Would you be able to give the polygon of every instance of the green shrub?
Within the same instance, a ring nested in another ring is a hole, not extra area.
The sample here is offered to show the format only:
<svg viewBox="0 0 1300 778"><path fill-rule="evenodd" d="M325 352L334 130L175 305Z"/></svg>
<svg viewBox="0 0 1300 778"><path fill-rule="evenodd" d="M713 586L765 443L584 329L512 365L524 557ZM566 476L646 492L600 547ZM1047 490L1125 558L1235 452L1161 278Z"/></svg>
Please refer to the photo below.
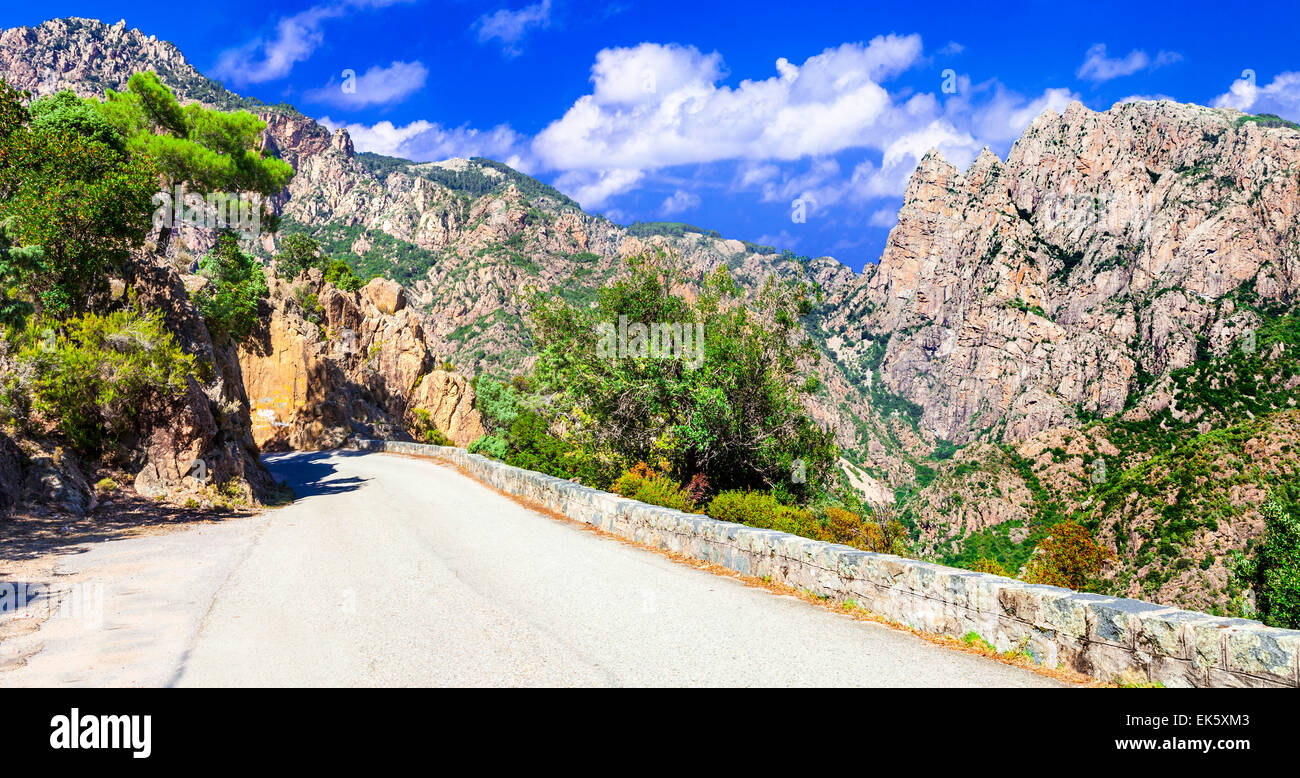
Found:
<svg viewBox="0 0 1300 778"><path fill-rule="evenodd" d="M611 490L625 497L643 502L686 512L696 513L697 507L691 495L684 487L665 475L657 472L642 461L623 473L611 486Z"/></svg>
<svg viewBox="0 0 1300 778"><path fill-rule="evenodd" d="M201 260L199 272L209 279L210 283L197 291L192 297L214 338L226 337L237 342L246 338L257 325L259 301L268 294L264 270L258 262L241 251L237 239L228 232L219 236L213 251Z"/></svg>
<svg viewBox="0 0 1300 778"><path fill-rule="evenodd" d="M819 538L822 534L820 526L809 511L798 507L783 505L769 492L738 490L722 491L712 499L706 512L710 517L764 529L773 529L810 538Z"/></svg>
<svg viewBox="0 0 1300 778"><path fill-rule="evenodd" d="M0 217L9 241L29 251L0 258L0 271L15 288L0 294L0 304L14 291L38 313L65 317L88 310L91 298L108 290L108 273L128 263L131 251L141 245L149 228L158 172L154 158L130 157L122 150L120 137L75 96L67 92L34 101L31 112L22 105L23 95L0 83ZM12 323L18 310L7 304L7 317Z"/></svg>
<svg viewBox="0 0 1300 778"><path fill-rule="evenodd" d="M1270 625L1290 629L1300 629L1300 514L1297 510L1296 494L1300 489L1292 487L1276 490L1261 509L1265 522L1265 536L1253 564L1253 574L1258 615L1261 620Z"/></svg>
<svg viewBox="0 0 1300 778"><path fill-rule="evenodd" d="M326 315L317 295L305 286L294 287L291 296L298 303L304 319L319 326L323 325L326 320Z"/></svg>
<svg viewBox="0 0 1300 778"><path fill-rule="evenodd" d="M416 440L429 445L448 446L455 445L435 424L429 411L422 408L418 408L413 411L413 419L410 425L410 433Z"/></svg>
<svg viewBox="0 0 1300 778"><path fill-rule="evenodd" d="M1009 577L1009 574L1001 563L993 559L985 557L978 560L972 565L970 569L976 572L986 573L1000 576Z"/></svg>
<svg viewBox="0 0 1300 778"><path fill-rule="evenodd" d="M555 406L573 410L566 433L588 453L608 453L622 463L667 461L666 473L683 482L700 473L717 489L777 488L800 503L812 502L838 482L833 470L839 453L833 434L816 423L803 405L803 397L818 390L814 366L819 357L800 320L813 306L809 288L772 279L749 301L724 267L704 279L696 296L679 291L683 278L671 258L659 249L628 259L624 275L599 289L594 305L574 305L558 295L536 293L531 299L531 322L538 355L534 373L540 391L553 398Z"/></svg>
<svg viewBox="0 0 1300 778"><path fill-rule="evenodd" d="M346 261L335 259L330 259L324 273L324 280L339 289L345 291L357 291L367 283L366 279L354 272L350 265Z"/></svg>
<svg viewBox="0 0 1300 778"><path fill-rule="evenodd" d="M284 235L280 240L279 251L275 258L275 271L277 276L292 280L309 269L314 268L324 268L326 260L321 255L319 243L304 233L292 232Z"/></svg>
<svg viewBox="0 0 1300 778"><path fill-rule="evenodd" d="M185 393L195 370L195 357L183 352L167 329L159 312L142 315L127 309L103 316L88 314L59 323L43 319L29 321L25 329L17 332L17 361L32 398L32 409L53 424L77 449L85 453L97 453L107 444L116 444L132 427L143 406L151 397L178 397Z"/></svg>
<svg viewBox="0 0 1300 778"><path fill-rule="evenodd" d="M518 416L521 409L519 391L512 383L504 383L485 377L475 381L475 407L480 411L484 422L490 430L497 432L507 431Z"/></svg>
<svg viewBox="0 0 1300 778"><path fill-rule="evenodd" d="M467 448L468 453L475 453L484 455L494 459L500 460L504 458L508 447L507 441L499 435L485 434L469 444Z"/></svg>

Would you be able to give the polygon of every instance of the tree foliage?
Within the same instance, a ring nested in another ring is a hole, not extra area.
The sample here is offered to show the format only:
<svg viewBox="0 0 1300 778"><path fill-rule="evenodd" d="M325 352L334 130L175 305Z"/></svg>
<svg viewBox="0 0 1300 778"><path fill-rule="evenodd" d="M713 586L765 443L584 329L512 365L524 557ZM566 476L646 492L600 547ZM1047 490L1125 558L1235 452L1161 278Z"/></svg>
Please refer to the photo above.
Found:
<svg viewBox="0 0 1300 778"><path fill-rule="evenodd" d="M1290 485L1275 490L1261 509L1265 524L1264 540L1252 560L1243 560L1238 572L1255 588L1257 618L1272 626L1300 630L1300 509L1300 485Z"/></svg>
<svg viewBox="0 0 1300 778"><path fill-rule="evenodd" d="M34 114L21 104L21 95L7 86L0 86L0 220L6 223L7 241L29 251L6 254L4 271L9 283L40 311L64 316L87 310L91 296L107 287L106 272L124 266L131 250L141 244L148 228L157 171L147 158L132 158L120 151L112 133L79 108L68 94L36 102Z"/></svg>
<svg viewBox="0 0 1300 778"><path fill-rule="evenodd" d="M238 240L230 233L222 233L212 251L199 262L199 274L209 279L209 283L194 293L193 298L214 338L227 337L235 341L243 340L252 332L257 323L259 301L269 293L261 263L240 251Z"/></svg>
<svg viewBox="0 0 1300 778"><path fill-rule="evenodd" d="M1063 521L1053 526L1050 533L1037 547L1034 554L1021 571L1023 580L1028 582L1062 587L1082 591L1095 589L1104 565L1111 553L1096 541L1086 528L1072 521Z"/></svg>
<svg viewBox="0 0 1300 778"><path fill-rule="evenodd" d="M321 255L319 243L306 234L295 232L283 235L279 240L279 250L275 259L275 268L277 276L292 279L309 269L316 267L322 268L328 260Z"/></svg>
<svg viewBox="0 0 1300 778"><path fill-rule="evenodd" d="M247 111L226 112L208 109L197 103L181 106L170 89L151 70L131 75L125 92L108 91L98 110L124 139L129 150L155 159L168 186L186 183L202 191L253 192L269 195L277 194L294 174L288 163L264 153L258 146L266 124Z"/></svg>
<svg viewBox="0 0 1300 778"><path fill-rule="evenodd" d="M535 372L541 389L555 395L556 407L566 411L566 421L576 443L594 455L613 459L623 469L636 462L666 463L665 473L682 483L701 473L715 489L774 488L782 499L806 500L831 489L838 452L831 433L815 425L801 403L801 396L817 389L816 381L806 377L817 354L800 327L799 318L811 305L804 288L769 281L756 299L757 314L747 308L739 287L723 267L705 281L696 300L682 291L683 280L662 251L631 258L625 276L600 289L594 307L581 309L556 296L533 296L532 324L539 355ZM704 335L693 354L679 354L677 358L615 354L601 348L602 326L624 323L674 324Z"/></svg>

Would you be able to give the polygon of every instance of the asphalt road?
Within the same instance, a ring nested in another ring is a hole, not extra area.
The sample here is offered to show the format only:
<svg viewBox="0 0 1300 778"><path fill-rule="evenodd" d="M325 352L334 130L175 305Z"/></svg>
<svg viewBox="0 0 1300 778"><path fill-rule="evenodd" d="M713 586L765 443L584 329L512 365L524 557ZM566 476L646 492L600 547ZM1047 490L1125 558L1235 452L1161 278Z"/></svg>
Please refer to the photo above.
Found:
<svg viewBox="0 0 1300 778"><path fill-rule="evenodd" d="M449 468L422 460L352 451L271 455L266 462L301 497L293 505L258 516L169 534L106 542L61 564L78 583L103 585L102 619L53 618L28 638L29 646L0 646L31 653L25 666L0 674L0 686L65 685L114 686L1049 686L1056 682L1028 671L937 646L905 632L860 621L685 565L527 509Z"/></svg>

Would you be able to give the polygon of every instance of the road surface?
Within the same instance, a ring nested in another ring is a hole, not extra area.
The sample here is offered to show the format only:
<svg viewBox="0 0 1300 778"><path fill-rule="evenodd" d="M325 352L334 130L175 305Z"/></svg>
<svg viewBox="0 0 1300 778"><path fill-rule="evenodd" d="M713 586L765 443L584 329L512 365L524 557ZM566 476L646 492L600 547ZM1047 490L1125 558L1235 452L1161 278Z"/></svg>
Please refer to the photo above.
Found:
<svg viewBox="0 0 1300 778"><path fill-rule="evenodd" d="M1049 686L1056 682L1026 670L934 645L903 631L853 619L692 567L524 508L453 469L423 460L381 454L339 451L268 456L266 463L300 495L295 504L257 516L168 534L105 542L60 562L60 572L89 592L83 599L93 604L96 585L103 588L103 607L48 621L20 645L0 648L30 654L25 665L0 674L0 686L463 686Z"/></svg>

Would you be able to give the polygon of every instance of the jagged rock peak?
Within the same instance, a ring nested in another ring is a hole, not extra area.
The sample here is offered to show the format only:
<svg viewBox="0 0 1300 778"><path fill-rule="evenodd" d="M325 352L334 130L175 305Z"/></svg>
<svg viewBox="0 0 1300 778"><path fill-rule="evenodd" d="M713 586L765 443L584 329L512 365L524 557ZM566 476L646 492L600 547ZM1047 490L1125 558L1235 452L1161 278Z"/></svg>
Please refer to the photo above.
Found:
<svg viewBox="0 0 1300 778"><path fill-rule="evenodd" d="M331 140L331 147L337 150L342 151L347 158L352 158L355 153L353 143L347 130L343 128L339 128L333 132Z"/></svg>

